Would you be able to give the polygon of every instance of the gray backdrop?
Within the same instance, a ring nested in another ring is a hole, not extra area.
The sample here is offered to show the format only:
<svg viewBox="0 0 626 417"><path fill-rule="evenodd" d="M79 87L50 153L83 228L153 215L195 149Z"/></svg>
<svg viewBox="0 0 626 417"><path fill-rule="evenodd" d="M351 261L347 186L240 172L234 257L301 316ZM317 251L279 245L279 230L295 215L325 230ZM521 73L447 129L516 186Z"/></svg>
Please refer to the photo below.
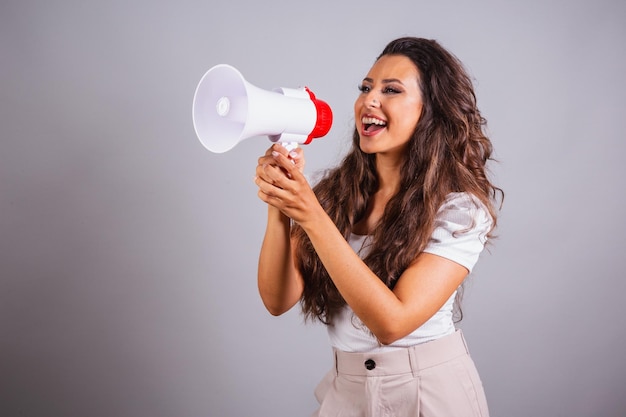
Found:
<svg viewBox="0 0 626 417"><path fill-rule="evenodd" d="M334 108L335 122L329 135L306 147L309 174L335 164L346 149L353 123L352 108L359 82L387 41L404 34L436 38L461 58L475 79L479 105L487 119L499 163L492 166L494 179L507 193L497 241L481 259L467 288L463 326L487 391L493 416L626 416L626 331L623 323L625 222L624 169L626 94L626 3L615 1L388 1L189 1L110 0L106 2L1 0L0 11L0 415L90 417L308 416L315 408L313 388L331 363L324 327L304 324L297 310L275 319L263 309L256 290L256 262L267 213L252 181L257 158L270 145L266 137L249 139L227 154L211 154L196 140L191 121L191 102L196 84L207 69L220 62L237 66L251 83L266 89L307 85Z"/></svg>

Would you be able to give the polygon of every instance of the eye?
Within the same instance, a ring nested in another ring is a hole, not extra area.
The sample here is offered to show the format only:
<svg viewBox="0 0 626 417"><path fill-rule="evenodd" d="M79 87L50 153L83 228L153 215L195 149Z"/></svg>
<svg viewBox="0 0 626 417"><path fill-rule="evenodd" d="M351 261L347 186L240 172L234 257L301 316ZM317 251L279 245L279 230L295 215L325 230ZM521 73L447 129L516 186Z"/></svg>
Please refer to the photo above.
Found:
<svg viewBox="0 0 626 417"><path fill-rule="evenodd" d="M388 94L399 94L401 91L399 89L392 87L386 87L383 89L383 93Z"/></svg>
<svg viewBox="0 0 626 417"><path fill-rule="evenodd" d="M371 89L369 86L362 84L358 86L359 91L363 92L361 93L366 93L372 90Z"/></svg>

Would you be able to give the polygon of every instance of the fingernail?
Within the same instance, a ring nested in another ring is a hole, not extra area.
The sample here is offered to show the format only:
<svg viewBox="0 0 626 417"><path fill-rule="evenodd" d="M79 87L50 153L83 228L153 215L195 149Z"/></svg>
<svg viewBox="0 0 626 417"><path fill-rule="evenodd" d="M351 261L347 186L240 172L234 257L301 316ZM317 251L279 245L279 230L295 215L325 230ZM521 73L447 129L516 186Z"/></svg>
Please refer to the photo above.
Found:
<svg viewBox="0 0 626 417"><path fill-rule="evenodd" d="M276 151L272 151L272 156L276 157L280 155L280 153Z"/></svg>
<svg viewBox="0 0 626 417"><path fill-rule="evenodd" d="M297 159L298 155L299 154L295 151L291 151L289 154L290 157L294 159Z"/></svg>

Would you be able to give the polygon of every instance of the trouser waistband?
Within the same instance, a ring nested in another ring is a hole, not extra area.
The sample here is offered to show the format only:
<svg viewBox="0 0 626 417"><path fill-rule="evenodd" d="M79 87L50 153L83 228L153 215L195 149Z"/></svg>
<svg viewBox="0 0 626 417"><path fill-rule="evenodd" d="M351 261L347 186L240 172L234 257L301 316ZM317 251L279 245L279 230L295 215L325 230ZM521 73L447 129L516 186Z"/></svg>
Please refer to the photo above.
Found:
<svg viewBox="0 0 626 417"><path fill-rule="evenodd" d="M468 354L467 346L461 330L457 330L453 333L435 340L409 347L390 351L373 353L345 352L334 348L335 368L338 374L361 376L380 376L410 373L416 375L421 370L443 363L460 356Z"/></svg>

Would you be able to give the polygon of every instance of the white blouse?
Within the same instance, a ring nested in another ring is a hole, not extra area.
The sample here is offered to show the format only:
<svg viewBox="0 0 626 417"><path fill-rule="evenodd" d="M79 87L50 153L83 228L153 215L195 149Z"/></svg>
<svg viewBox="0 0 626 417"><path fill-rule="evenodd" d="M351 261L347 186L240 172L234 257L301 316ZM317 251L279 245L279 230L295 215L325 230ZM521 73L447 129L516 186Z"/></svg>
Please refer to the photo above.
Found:
<svg viewBox="0 0 626 417"><path fill-rule="evenodd" d="M487 240L486 236L492 224L491 218L487 210L479 200L467 193L450 193L439 210L435 222L435 228L430 241L424 251L449 259L463 266L471 273ZM376 352L406 347L433 340L455 332L452 314L456 290L442 307L425 323L410 334L389 345L381 345L374 336L347 305L333 320L333 324L327 327L331 346L343 351L354 352ZM368 242L370 237L352 234L349 240L351 247L363 258L369 253Z"/></svg>

